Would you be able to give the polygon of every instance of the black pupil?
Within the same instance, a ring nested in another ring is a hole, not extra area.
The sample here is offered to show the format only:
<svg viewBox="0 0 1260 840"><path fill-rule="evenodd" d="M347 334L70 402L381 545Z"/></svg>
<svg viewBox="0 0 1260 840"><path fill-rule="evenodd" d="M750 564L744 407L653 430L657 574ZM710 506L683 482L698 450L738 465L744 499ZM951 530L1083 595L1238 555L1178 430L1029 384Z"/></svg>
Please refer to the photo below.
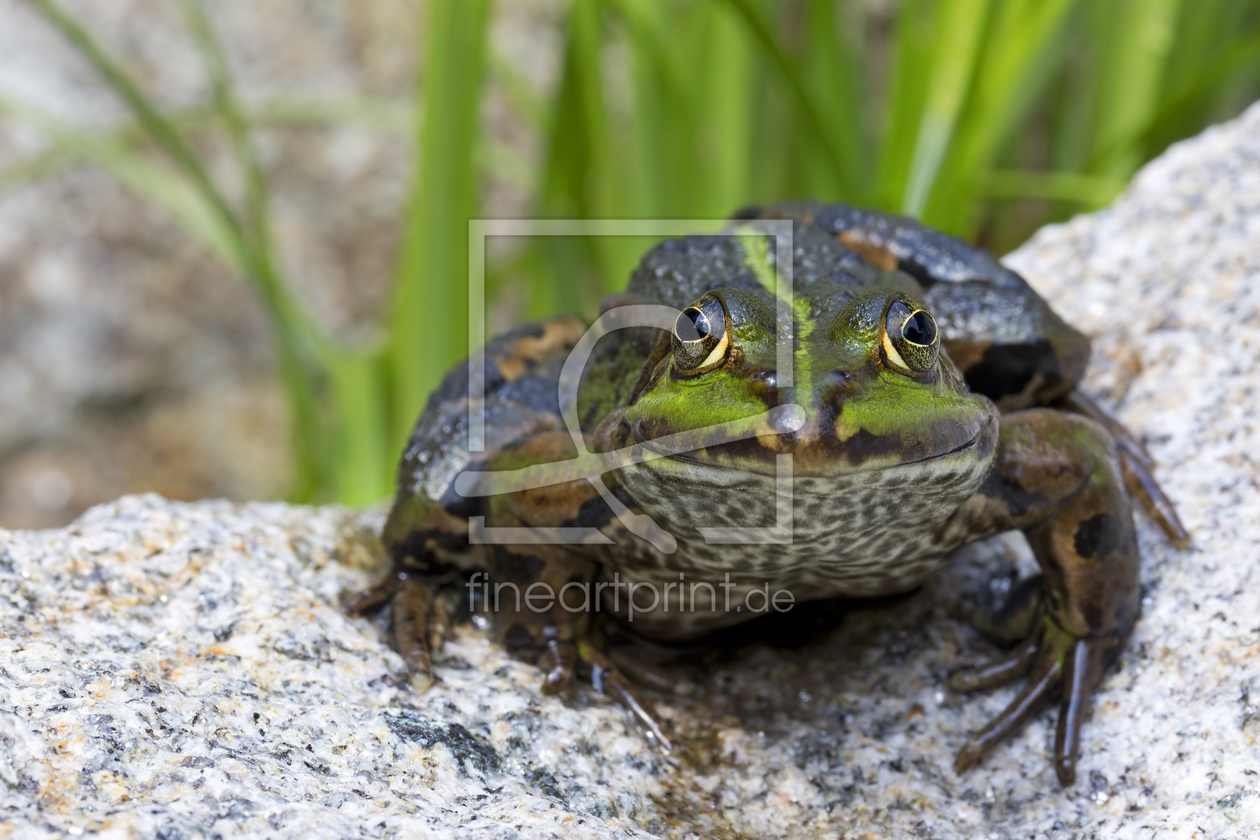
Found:
<svg viewBox="0 0 1260 840"><path fill-rule="evenodd" d="M903 337L912 343L925 346L931 345L936 337L936 327L934 322L926 312L921 310L914 313L905 323L902 330Z"/></svg>
<svg viewBox="0 0 1260 840"><path fill-rule="evenodd" d="M682 312L684 317L679 319L678 336L684 341L696 341L707 337L710 333L710 326L700 310L694 307L690 307Z"/></svg>

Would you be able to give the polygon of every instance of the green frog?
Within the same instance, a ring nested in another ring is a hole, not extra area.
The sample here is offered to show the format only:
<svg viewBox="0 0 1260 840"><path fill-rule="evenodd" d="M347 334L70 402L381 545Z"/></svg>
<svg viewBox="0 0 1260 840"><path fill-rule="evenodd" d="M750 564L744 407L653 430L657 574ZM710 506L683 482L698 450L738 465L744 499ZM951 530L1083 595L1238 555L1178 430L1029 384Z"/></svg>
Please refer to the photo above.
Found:
<svg viewBox="0 0 1260 840"><path fill-rule="evenodd" d="M424 687L459 597L472 597L509 651L541 666L543 693L558 694L586 680L624 705L665 749L671 745L626 658L612 650L600 628L611 621L647 639L681 642L807 600L902 593L922 585L961 545L1015 529L1024 533L1042 572L1018 584L1000 611L972 616L980 628L1010 648L995 660L951 674L949 687L970 692L1025 678L1013 702L960 749L954 767L962 773L1049 702L1059 705L1053 764L1063 786L1075 779L1080 731L1091 693L1130 635L1139 610L1138 562L1131 499L1139 499L1179 545L1188 537L1154 478L1152 460L1132 436L1077 389L1089 358L1088 338L1062 321L1025 281L986 252L900 216L808 202L739 211L723 233L668 240L646 253L624 293L605 300L594 329L572 317L555 317L493 339L480 356L450 372L429 400L400 462L397 497L382 536L394 566L385 579L346 606L359 614L388 608L389 635L416 684Z"/></svg>

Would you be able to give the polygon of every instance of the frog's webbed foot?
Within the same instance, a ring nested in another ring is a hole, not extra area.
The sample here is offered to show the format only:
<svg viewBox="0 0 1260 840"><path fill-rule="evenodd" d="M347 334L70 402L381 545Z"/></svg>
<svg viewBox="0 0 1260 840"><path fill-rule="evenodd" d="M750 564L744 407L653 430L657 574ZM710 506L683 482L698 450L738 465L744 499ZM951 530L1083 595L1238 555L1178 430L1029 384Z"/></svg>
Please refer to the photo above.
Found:
<svg viewBox="0 0 1260 840"><path fill-rule="evenodd" d="M390 643L403 659L409 681L417 690L426 691L432 684L432 654L441 650L453 618L457 593L447 578L422 575L399 570L391 573L378 584L353 596L342 608L349 615L372 615L389 606L390 611L388 636Z"/></svg>
<svg viewBox="0 0 1260 840"><path fill-rule="evenodd" d="M971 767L990 749L1016 732L1045 705L1058 701L1059 711L1055 743L1054 764L1059 782L1065 786L1074 784L1082 720L1092 693L1099 681L1103 670L1123 646L1124 640L1113 637L1081 637L1065 631L1049 616L1041 618L1035 632L1004 655L950 675L948 687L962 693L992 688L1026 676L1024 687L1004 710L968 741L955 757L955 770L960 773Z"/></svg>
<svg viewBox="0 0 1260 840"><path fill-rule="evenodd" d="M1115 443L1126 486L1132 496L1139 500L1142 506L1166 534L1176 547L1184 549L1189 545L1190 536L1181 521L1171 500L1165 495L1154 476L1155 463L1145 448L1124 425L1112 417L1092 399L1078 390L1073 390L1059 400L1057 405L1064 410L1085 416L1097 422L1106 429Z"/></svg>

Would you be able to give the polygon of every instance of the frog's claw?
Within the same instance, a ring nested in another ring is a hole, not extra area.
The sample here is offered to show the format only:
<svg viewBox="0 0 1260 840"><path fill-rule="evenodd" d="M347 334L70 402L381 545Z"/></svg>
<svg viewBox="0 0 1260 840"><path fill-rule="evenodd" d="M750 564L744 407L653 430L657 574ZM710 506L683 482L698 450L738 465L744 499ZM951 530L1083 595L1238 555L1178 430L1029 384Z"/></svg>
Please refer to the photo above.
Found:
<svg viewBox="0 0 1260 840"><path fill-rule="evenodd" d="M956 772L961 773L973 766L983 754L1020 729L1049 697L1058 679L1060 667L1058 663L1052 660L1048 662L1039 661L1019 694L1001 713L967 742L957 755L954 765Z"/></svg>
<svg viewBox="0 0 1260 840"><path fill-rule="evenodd" d="M1118 452L1127 487L1161 528L1177 548L1184 549L1189 546L1190 536L1180 520L1172 503L1163 492L1154 478L1151 467L1132 456L1128 449L1120 447Z"/></svg>
<svg viewBox="0 0 1260 840"><path fill-rule="evenodd" d="M427 627L435 593L433 585L426 581L406 578L392 601L393 610L392 625L394 647L403 659L413 684L421 690L426 690L432 685L432 672Z"/></svg>
<svg viewBox="0 0 1260 840"><path fill-rule="evenodd" d="M535 627L519 624L509 628L505 638L506 648L517 658L535 662L545 673L541 689L544 695L553 696L563 693L573 685L578 660L577 646L571 635L572 625L547 624Z"/></svg>
<svg viewBox="0 0 1260 840"><path fill-rule="evenodd" d="M346 601L342 608L347 615L356 616L367 616L375 613L388 604L400 587L400 582L395 575L391 574L373 586L359 592Z"/></svg>
<svg viewBox="0 0 1260 840"><path fill-rule="evenodd" d="M1190 537L1175 508L1154 477L1155 463L1145 448L1124 425L1112 417L1092 399L1076 389L1059 399L1059 408L1088 417L1103 426L1114 440L1127 488L1170 539L1176 547L1183 549L1189 546Z"/></svg>

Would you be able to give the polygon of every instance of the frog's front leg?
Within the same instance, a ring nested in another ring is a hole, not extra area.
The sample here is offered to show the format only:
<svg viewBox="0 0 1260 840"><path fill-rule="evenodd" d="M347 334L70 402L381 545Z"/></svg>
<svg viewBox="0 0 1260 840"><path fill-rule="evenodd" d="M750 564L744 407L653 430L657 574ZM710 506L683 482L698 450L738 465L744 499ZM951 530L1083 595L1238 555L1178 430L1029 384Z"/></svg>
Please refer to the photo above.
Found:
<svg viewBox="0 0 1260 840"><path fill-rule="evenodd" d="M494 498L490 505L486 524L499 529L517 529L518 534L530 534L530 542L494 544L490 556L487 606L497 636L515 657L537 664L544 672L542 693L554 696L573 686L578 675L590 680L593 686L626 708L659 745L668 750L671 746L658 721L656 712L600 649L592 620L595 603L591 585L598 567L584 546L554 541L557 529L585 528L630 537L620 529L609 508L589 481L579 480L522 490ZM513 469L568 460L576 456L571 439L565 431L540 434L506 449L490 463L492 469Z"/></svg>
<svg viewBox="0 0 1260 840"><path fill-rule="evenodd" d="M1086 418L1048 409L1031 409L1004 416L995 466L984 484L945 527L956 537L979 538L1011 529L1022 529L1044 574L1041 606L1030 636L1002 659L952 676L949 685L958 691L986 688L1027 674L1027 683L1005 710L961 749L954 766L960 772L973 765L990 748L1016 731L1046 702L1058 699L1059 711L1054 760L1059 781L1066 786L1074 782L1081 724L1091 695L1103 671L1123 647L1137 617L1139 599L1138 558L1131 509L1112 439L1101 427Z"/></svg>

